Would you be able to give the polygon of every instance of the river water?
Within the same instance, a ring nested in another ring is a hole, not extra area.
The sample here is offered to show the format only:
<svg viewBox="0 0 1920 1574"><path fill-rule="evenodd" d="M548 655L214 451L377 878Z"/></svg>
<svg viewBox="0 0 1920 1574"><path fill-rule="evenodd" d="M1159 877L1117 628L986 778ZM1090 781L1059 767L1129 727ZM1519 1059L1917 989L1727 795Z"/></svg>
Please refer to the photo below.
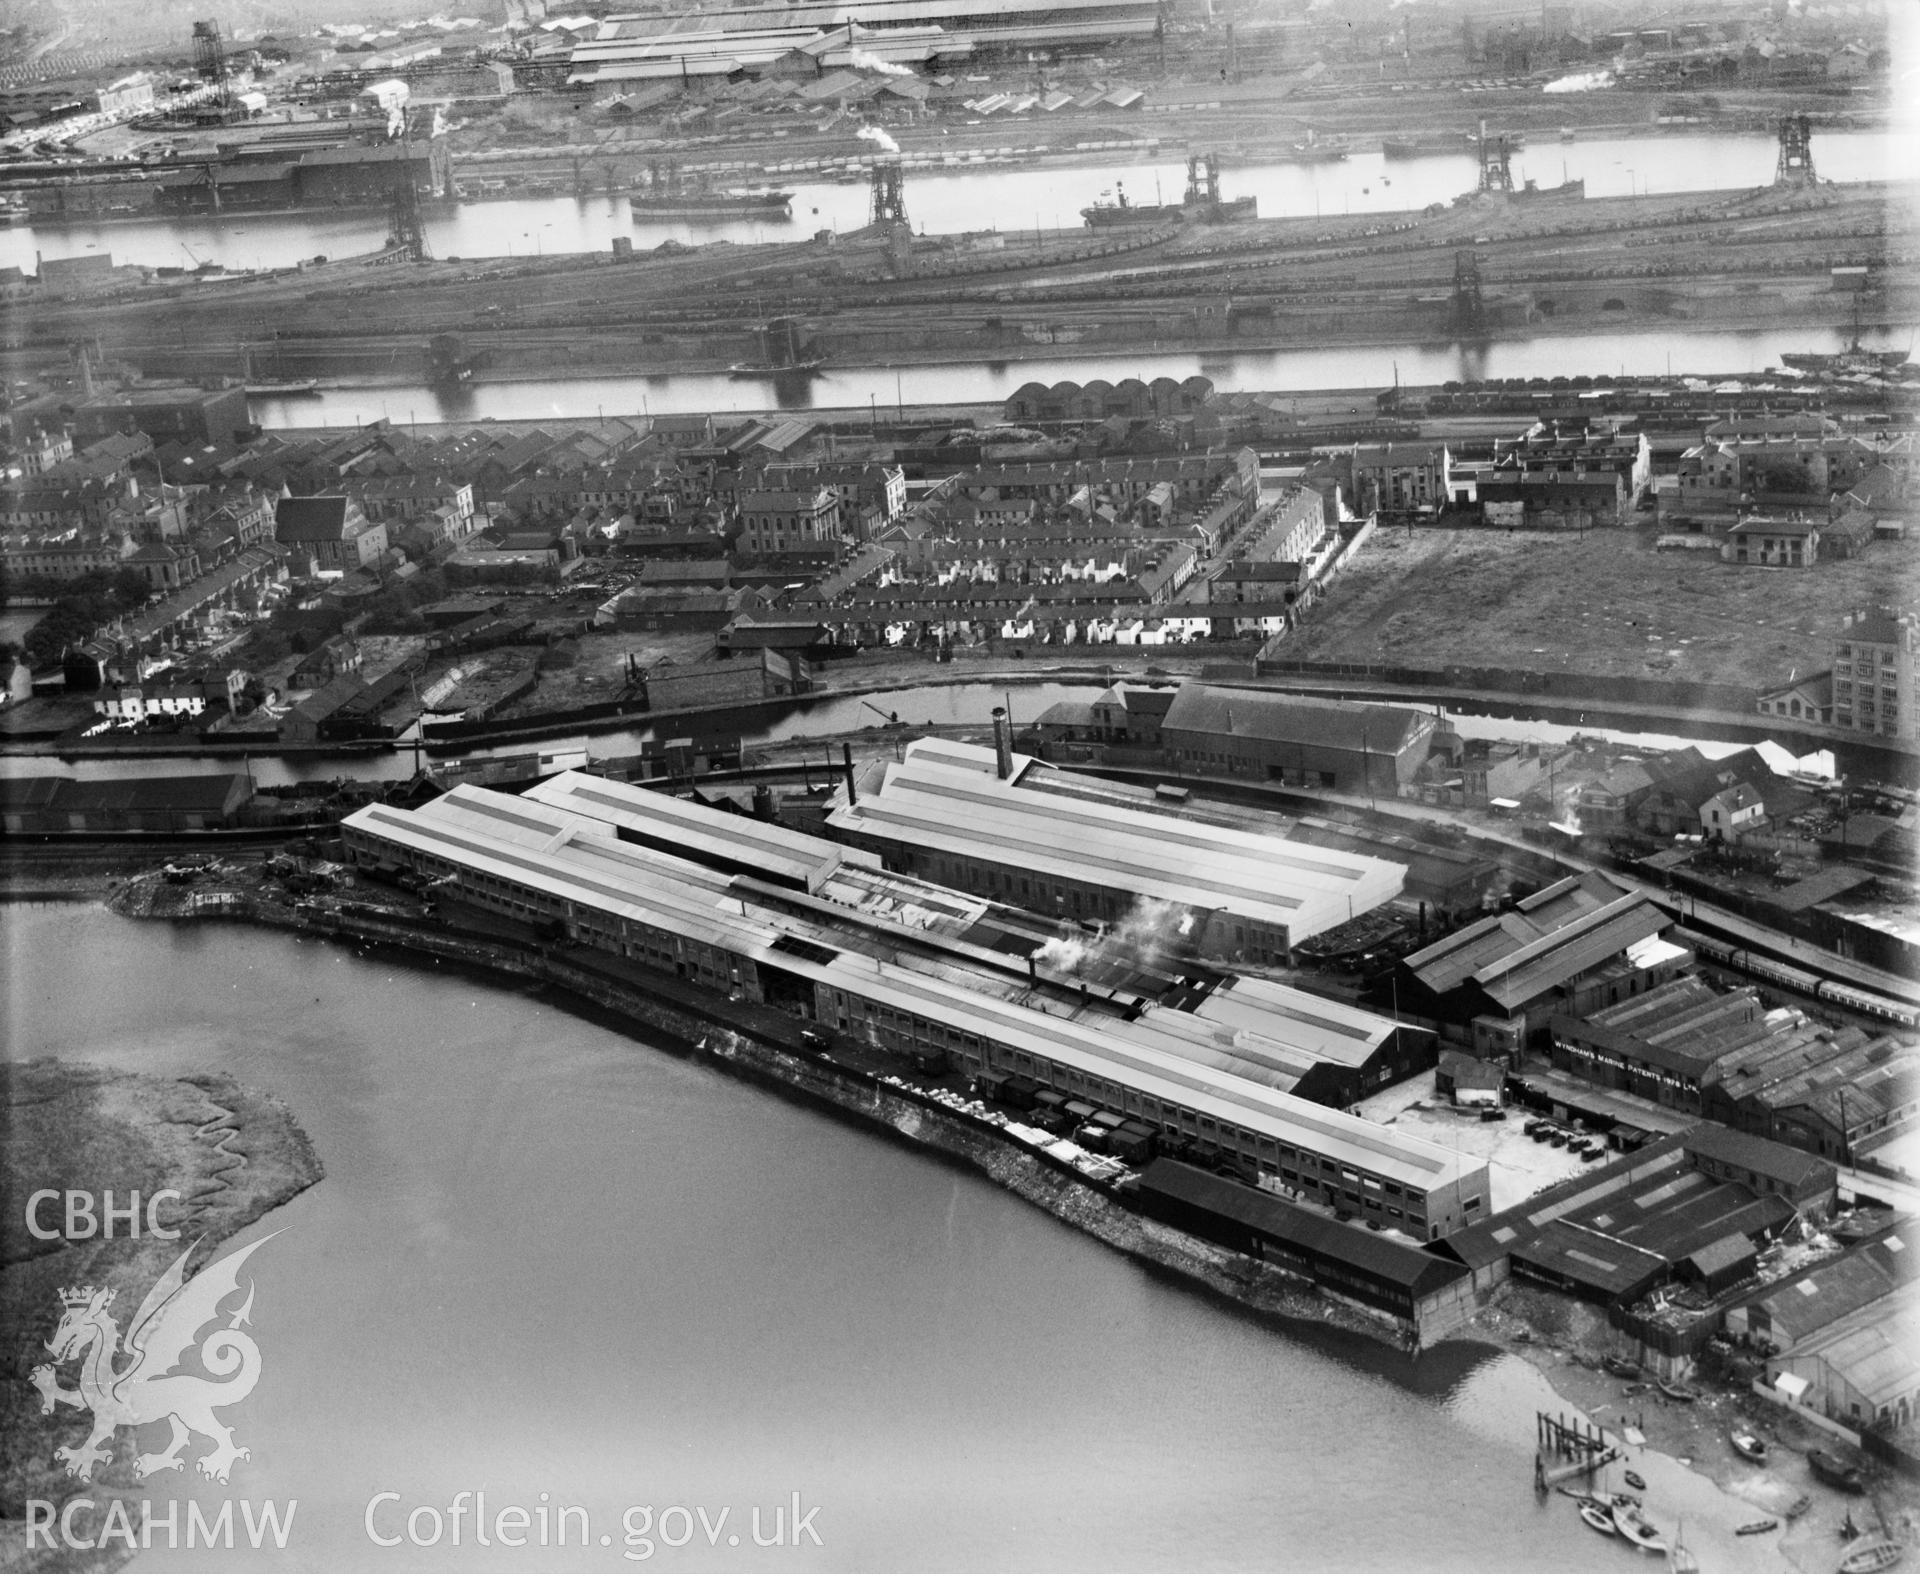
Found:
<svg viewBox="0 0 1920 1574"><path fill-rule="evenodd" d="M1534 1410L1565 1410L1524 1362L1458 1346L1410 1359L1321 1328L1271 1329L1143 1270L974 1175L652 1047L531 992L265 931L139 923L76 904L5 907L7 1054L55 1054L165 1075L220 1070L282 1095L318 1147L328 1178L248 1234L282 1231L251 1260L260 1386L224 1416L251 1452L225 1488L164 1475L140 1489L164 1520L169 1500L299 1500L287 1550L220 1552L222 1570L620 1569L625 1506L732 1511L718 1548L656 1546L648 1566L676 1569L1149 1570L1615 1570L1623 1553L1582 1528L1565 1498L1536 1502L1530 1486ZM490 1507L586 1506L594 1545L532 1551L374 1546L362 1521L370 1497L390 1491L373 1530L402 1535L408 1512L483 1490ZM1731 1537L1753 1511L1669 1460L1640 1458L1657 1518L1681 1521L1705 1568L1786 1571L1778 1553ZM755 1550L747 1517L799 1492L823 1547ZM151 1551L138 1569L209 1568L205 1552ZM34 1419L49 1450L77 1428ZM80 988L75 959L115 988Z"/></svg>
<svg viewBox="0 0 1920 1574"><path fill-rule="evenodd" d="M427 241L439 258L605 252L615 236L630 236L639 250L673 239L681 242L802 240L821 229L855 230L869 219L866 185L782 181L795 192L790 223L634 223L624 196L595 195L468 203L428 218ZM191 267L207 261L235 268L286 267L316 255L347 256L377 248L387 233L384 213L372 210L343 214L229 215L178 221L24 226L0 231L0 263L34 269L36 253L58 258L104 249L122 263ZM1186 183L1184 158L1164 157L1136 163L1070 167L993 165L949 172L908 171L907 202L915 227L928 233L1081 228L1080 210L1121 184L1133 202L1178 201ZM1551 187L1565 178L1585 178L1589 197L1742 189L1772 180L1777 146L1769 135L1665 135L1560 143L1547 133L1513 155L1514 175ZM1377 150L1334 163L1254 163L1225 169L1222 187L1229 196L1255 195L1263 217L1401 212L1452 199L1475 185L1476 163L1467 152L1388 161ZM1814 151L1822 178L1844 183L1909 176L1890 133L1822 131ZM487 165L461 165L464 178L484 178Z"/></svg>
<svg viewBox="0 0 1920 1574"><path fill-rule="evenodd" d="M551 378L439 388L424 385L334 387L314 397L254 400L253 418L267 428L354 424L366 421L540 420L640 413L744 413L770 409L882 409L898 403L1000 402L1028 380L1207 375L1224 391L1284 391L1587 372L1650 375L1673 371L1711 375L1765 371L1785 350L1843 348L1844 334L1802 330L1676 334L1670 330L1478 344L1449 343L1314 350L1212 352L1164 351L1150 342L1127 354L1062 352L1044 359L959 366L831 366L814 378L739 381L724 374L638 374L584 379ZM605 251L614 236L630 236L643 249L666 241L799 239L822 228L850 229L865 223L867 196L861 185L802 184L789 225L633 225L624 196L468 203L428 221L429 242L440 257ZM105 250L121 261L157 265L282 266L313 255L344 256L375 247L385 235L384 217L372 212L335 215L229 215L216 219L0 230L0 264ZM1185 184L1182 161L1074 168L994 166L962 172L909 174L908 211L927 232L1077 227L1079 209L1122 184L1134 200L1176 199ZM1745 189L1771 180L1776 144L1757 135L1643 136L1562 143L1547 137L1515 154L1516 172L1545 186L1581 176L1590 195ZM1265 217L1401 212L1452 199L1473 184L1475 164L1466 154L1388 161L1375 151L1328 164L1269 163L1229 169L1223 178L1229 195L1255 194ZM1843 183L1911 173L1897 134L1823 131L1815 151L1822 177ZM1868 325L1870 343L1905 348L1909 328Z"/></svg>
<svg viewBox="0 0 1920 1574"><path fill-rule="evenodd" d="M451 387L415 385L326 387L314 395L251 399L253 420L273 429L356 425L384 418L403 425L418 422L583 420L630 414L706 413L745 416L765 411L848 410L887 414L898 406L1002 402L1027 382L1205 376L1222 392L1301 392L1319 389L1435 385L1451 380L1591 374L1724 376L1778 367L1783 351L1845 349L1846 331L1799 328L1688 333L1671 329L1601 335L1547 334L1530 339L1306 350L1164 351L1153 345L1127 355L1068 353L1009 362L890 366L831 365L812 378L738 379L723 373L669 373L473 383ZM1907 348L1908 331L1863 331L1863 341L1875 347ZM1372 413L1364 398L1355 411Z"/></svg>

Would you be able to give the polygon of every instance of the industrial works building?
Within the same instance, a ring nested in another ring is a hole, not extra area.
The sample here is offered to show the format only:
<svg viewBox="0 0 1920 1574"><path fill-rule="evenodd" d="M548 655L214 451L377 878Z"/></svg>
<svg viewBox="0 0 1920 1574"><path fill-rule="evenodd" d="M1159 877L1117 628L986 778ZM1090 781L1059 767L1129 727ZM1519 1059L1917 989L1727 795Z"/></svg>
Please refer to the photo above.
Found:
<svg viewBox="0 0 1920 1574"><path fill-rule="evenodd" d="M1819 1221L1831 1212L1838 1193L1834 1167L1771 1143L1701 1122L1550 1187L1439 1242L1436 1253L1468 1266L1482 1295L1515 1276L1612 1308L1611 1322L1644 1338L1646 1355L1676 1359L1696 1353L1721 1325L1725 1308L1765 1291L1757 1275L1757 1252L1803 1220ZM1696 1291L1703 1316L1663 1327L1631 1314L1634 1305L1669 1283Z"/></svg>
<svg viewBox="0 0 1920 1574"><path fill-rule="evenodd" d="M1556 1015L1551 1023L1553 1064L1604 1088L1618 1088L1672 1109L1707 1117L1735 1129L1845 1162L1856 1162L1909 1137L1920 1117L1920 1048L1855 1025L1834 1028L1790 1007L1769 1008L1750 986L1722 992L1702 977L1689 975L1584 1016Z"/></svg>
<svg viewBox="0 0 1920 1574"><path fill-rule="evenodd" d="M1466 1267L1406 1242L1382 1235L1357 1232L1339 1222L1186 1163L1159 1157L1142 1173L1137 1194L1144 1217L1315 1280L1326 1293L1370 1312L1384 1313L1414 1331L1420 1344L1430 1342L1465 1324L1477 1309L1473 1281Z"/></svg>
<svg viewBox="0 0 1920 1574"><path fill-rule="evenodd" d="M142 432L157 446L171 442L197 447L233 442L236 433L249 428L249 411L245 391L241 387L210 391L196 388L155 386L138 388L85 401L74 411L73 440L81 448L121 432Z"/></svg>
<svg viewBox="0 0 1920 1574"><path fill-rule="evenodd" d="M977 50L1099 46L1112 39L1153 36L1160 19L1152 0L844 0L831 4L805 0L798 4L738 6L710 14L612 15L573 47L570 58L569 86L736 76L794 63L795 73L816 78L835 68L868 66L876 59L897 67L962 63Z"/></svg>
<svg viewBox="0 0 1920 1574"><path fill-rule="evenodd" d="M1404 1009L1438 1023L1447 1039L1470 1044L1477 1056L1515 1061L1520 1051L1544 1037L1554 1016L1582 1016L1660 987L1692 962L1692 951L1665 938L1675 922L1643 892L1627 893L1596 872L1564 879L1519 902L1512 910L1482 919L1403 959L1396 967L1397 998Z"/></svg>
<svg viewBox="0 0 1920 1574"><path fill-rule="evenodd" d="M1354 792L1396 793L1414 778L1431 748L1436 719L1425 712L1383 705L1357 704L1190 683L1182 686L1162 725L1162 740L1171 764L1184 771Z"/></svg>
<svg viewBox="0 0 1920 1574"><path fill-rule="evenodd" d="M1073 793L1072 778L1028 756L928 738L909 745L901 761L879 764L850 802L839 799L826 820L835 837L879 854L889 867L1066 919L1105 924L1149 923L1160 927L1168 946L1223 961L1284 962L1295 944L1389 902L1401 892L1402 869L1384 860L1301 845L1200 820L1183 819Z"/></svg>
<svg viewBox="0 0 1920 1574"><path fill-rule="evenodd" d="M372 805L343 822L348 857L361 868L407 871L434 881L441 897L563 933L566 938L743 1001L780 1008L835 1032L979 1079L1013 1078L1145 1125L1195 1157L1270 1191L1427 1242L1487 1214L1490 1194L1486 1163L1287 1092L1319 1044L1366 1041L1327 1003L1261 980L1178 976L1141 967L1071 968L1071 958L1040 944L1048 931L981 898L882 871L873 855L777 826L570 771L516 798L465 785L412 812Z"/></svg>
<svg viewBox="0 0 1920 1574"><path fill-rule="evenodd" d="M86 782L58 776L32 776L0 781L0 829L9 835L39 835L69 833L179 833L232 827L253 797L253 783L244 772Z"/></svg>

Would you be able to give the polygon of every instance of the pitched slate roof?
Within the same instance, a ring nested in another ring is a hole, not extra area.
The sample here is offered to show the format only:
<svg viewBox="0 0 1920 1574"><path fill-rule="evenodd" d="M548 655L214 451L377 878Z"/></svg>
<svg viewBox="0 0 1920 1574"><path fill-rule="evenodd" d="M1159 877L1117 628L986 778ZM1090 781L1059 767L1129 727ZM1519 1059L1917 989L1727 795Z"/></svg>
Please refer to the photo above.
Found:
<svg viewBox="0 0 1920 1574"><path fill-rule="evenodd" d="M1398 707L1329 701L1190 683L1183 685L1168 712L1164 726L1171 732L1209 733L1290 743L1298 741L1329 748L1395 754L1409 745L1429 720L1423 713Z"/></svg>

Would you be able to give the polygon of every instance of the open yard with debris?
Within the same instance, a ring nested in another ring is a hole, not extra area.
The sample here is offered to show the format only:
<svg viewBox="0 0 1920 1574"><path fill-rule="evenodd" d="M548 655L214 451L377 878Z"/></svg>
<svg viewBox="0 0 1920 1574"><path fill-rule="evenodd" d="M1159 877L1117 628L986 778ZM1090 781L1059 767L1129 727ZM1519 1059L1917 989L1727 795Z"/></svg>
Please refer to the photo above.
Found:
<svg viewBox="0 0 1920 1574"><path fill-rule="evenodd" d="M1563 670L1766 687L1830 666L1830 639L1847 609L1882 603L1920 582L1920 542L1877 542L1852 561L1819 563L1808 569L1768 569L1723 563L1713 553L1656 551L1654 528L1558 534L1424 527L1379 530L1280 654L1289 659L1392 663L1406 666L1505 665L1527 670Z"/></svg>

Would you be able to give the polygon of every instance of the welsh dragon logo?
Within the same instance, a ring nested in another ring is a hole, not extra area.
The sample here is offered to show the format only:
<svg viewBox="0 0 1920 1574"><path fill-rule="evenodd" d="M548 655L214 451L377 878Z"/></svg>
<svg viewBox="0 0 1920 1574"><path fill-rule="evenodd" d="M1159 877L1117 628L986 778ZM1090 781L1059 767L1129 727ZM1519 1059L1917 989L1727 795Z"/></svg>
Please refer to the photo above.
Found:
<svg viewBox="0 0 1920 1574"><path fill-rule="evenodd" d="M93 1428L83 1444L54 1451L70 1476L90 1481L95 1466L111 1461L113 1434L122 1426L137 1428L165 1419L172 1435L164 1451L137 1455L133 1466L138 1477L183 1467L182 1452L195 1433L211 1439L215 1447L196 1461L200 1474L225 1484L234 1462L251 1456L213 1412L244 1400L258 1381L261 1355L253 1338L242 1329L249 1322L254 1292L249 1280L244 1302L227 1316L226 1323L199 1340L200 1331L219 1316L221 1304L239 1291L239 1269L271 1234L211 1264L187 1279L186 1263L199 1242L188 1246L147 1294L123 1339L109 1308L118 1292L88 1287L58 1291L63 1313L47 1348L55 1360L37 1366L29 1376L42 1397L42 1414L52 1414L59 1405L92 1411ZM211 1377L174 1369L197 1339L200 1364ZM76 1359L80 1364L76 1389L58 1385L56 1367ZM122 1355L132 1359L116 1369Z"/></svg>

